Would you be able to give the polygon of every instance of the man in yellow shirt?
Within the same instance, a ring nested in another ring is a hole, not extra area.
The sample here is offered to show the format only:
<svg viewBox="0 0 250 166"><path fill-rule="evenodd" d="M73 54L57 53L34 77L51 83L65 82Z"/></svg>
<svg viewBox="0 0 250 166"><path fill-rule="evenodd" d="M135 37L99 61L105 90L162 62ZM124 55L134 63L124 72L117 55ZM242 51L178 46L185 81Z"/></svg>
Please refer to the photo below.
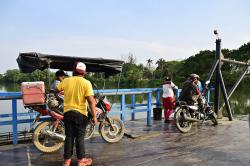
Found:
<svg viewBox="0 0 250 166"><path fill-rule="evenodd" d="M66 136L64 148L64 165L69 166L71 162L71 158L73 154L73 150L74 142L75 140L76 152L79 166L84 165L90 165L93 161L89 158L85 158L85 151L84 138L86 126L88 122L88 118L87 105L86 100L87 100L93 116L93 121L96 125L97 122L95 109L95 101L93 95L94 95L92 86L90 82L83 77L86 73L86 65L81 62L77 62L74 66L73 73L73 77L65 78L57 87L57 91L64 91L64 114L65 134Z"/></svg>

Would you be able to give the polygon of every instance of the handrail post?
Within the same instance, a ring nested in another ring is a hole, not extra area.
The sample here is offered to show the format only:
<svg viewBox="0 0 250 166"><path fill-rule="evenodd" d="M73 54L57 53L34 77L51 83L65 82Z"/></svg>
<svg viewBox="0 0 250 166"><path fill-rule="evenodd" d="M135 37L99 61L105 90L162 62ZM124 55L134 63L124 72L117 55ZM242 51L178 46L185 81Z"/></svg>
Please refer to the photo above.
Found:
<svg viewBox="0 0 250 166"><path fill-rule="evenodd" d="M211 90L209 88L206 95L208 96L206 96L208 104L209 102L210 104L210 94Z"/></svg>
<svg viewBox="0 0 250 166"><path fill-rule="evenodd" d="M124 123L125 119L125 111L126 107L125 94L122 94L121 97L121 113L120 118Z"/></svg>
<svg viewBox="0 0 250 166"><path fill-rule="evenodd" d="M152 92L149 92L147 95L148 100L147 101L147 126L151 126L151 117L152 103Z"/></svg>
<svg viewBox="0 0 250 166"><path fill-rule="evenodd" d="M132 111L131 116L131 120L135 120L135 111L134 113L135 105L135 94L132 94L131 99L132 100L131 107Z"/></svg>
<svg viewBox="0 0 250 166"><path fill-rule="evenodd" d="M18 136L17 121L17 101L16 99L12 99L12 122L13 138L13 144L16 145L17 145L18 141Z"/></svg>
<svg viewBox="0 0 250 166"><path fill-rule="evenodd" d="M161 101L159 100L161 100L160 96L161 90L159 89L157 89L156 94L156 106L158 109L161 105Z"/></svg>
<svg viewBox="0 0 250 166"><path fill-rule="evenodd" d="M176 100L176 102L179 101L179 98L181 91L182 90L179 89L175 90Z"/></svg>

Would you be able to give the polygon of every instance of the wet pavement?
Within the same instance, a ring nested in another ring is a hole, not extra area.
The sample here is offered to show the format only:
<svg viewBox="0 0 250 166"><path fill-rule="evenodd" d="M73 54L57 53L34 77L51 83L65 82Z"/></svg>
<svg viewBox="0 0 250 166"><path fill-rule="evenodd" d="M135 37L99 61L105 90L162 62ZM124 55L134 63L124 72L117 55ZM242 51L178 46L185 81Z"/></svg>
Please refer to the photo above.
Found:
<svg viewBox="0 0 250 166"><path fill-rule="evenodd" d="M154 121L152 127L146 127L146 121L144 120L133 121L126 122L127 133L129 134L130 138L126 137L119 143L109 144L103 141L100 136L96 136L90 140L86 141L86 152L94 161L93 166L147 166L151 165L156 166L170 166L174 165L178 166L191 165L223 165L227 166L244 165L250 165L250 125L248 117L243 118L243 119L230 122L226 119L219 120L219 126L214 126L210 123L206 123L202 125L194 125L190 133L184 134L179 133L174 124L170 123L166 124L162 121ZM57 166L62 165L62 157L63 151L52 154L43 154L36 150L32 144L22 144L24 145L11 146L0 146L0 166L14 165L19 166L29 165L42 166ZM75 161L72 165L76 165Z"/></svg>

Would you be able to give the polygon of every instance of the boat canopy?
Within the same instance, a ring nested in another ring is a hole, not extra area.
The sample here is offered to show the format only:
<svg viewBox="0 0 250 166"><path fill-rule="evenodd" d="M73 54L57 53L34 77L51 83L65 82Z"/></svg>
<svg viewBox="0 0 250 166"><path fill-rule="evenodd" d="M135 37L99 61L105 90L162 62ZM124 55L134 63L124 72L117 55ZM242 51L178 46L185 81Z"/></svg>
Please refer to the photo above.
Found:
<svg viewBox="0 0 250 166"><path fill-rule="evenodd" d="M87 68L87 72L104 72L106 76L108 76L116 74L121 72L122 70L123 61L111 59L98 58L80 57L65 56L59 55L52 55L44 54L33 52L29 52L27 53L20 53L17 59L17 61L20 71L24 73L30 73L38 69L39 70L44 70L49 68L52 69L59 69L67 71L72 71L73 69L73 65L77 62L81 62L85 63Z"/></svg>

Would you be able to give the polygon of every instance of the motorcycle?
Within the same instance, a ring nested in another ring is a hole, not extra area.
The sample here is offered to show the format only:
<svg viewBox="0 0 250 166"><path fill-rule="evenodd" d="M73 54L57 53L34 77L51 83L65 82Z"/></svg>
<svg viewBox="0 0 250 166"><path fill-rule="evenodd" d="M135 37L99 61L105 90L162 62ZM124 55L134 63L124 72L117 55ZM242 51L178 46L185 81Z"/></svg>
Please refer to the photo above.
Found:
<svg viewBox="0 0 250 166"><path fill-rule="evenodd" d="M33 135L33 139L32 141L36 148L42 152L49 153L57 151L64 145L65 135L65 129L63 121L63 98L59 95L52 92L45 92L44 82L33 83L28 81L24 86L26 91L23 94L23 99L24 107L39 113L34 120L32 125L35 125L39 120L41 116L49 116L49 118L37 125L34 130ZM61 56L44 54L33 52L27 53L20 53L17 59L17 61L20 71L26 73L30 73L36 70L44 71L47 68L47 81L49 86L50 80L50 69L59 69L67 71L72 71L75 62L77 61L85 63L89 72L98 73L103 73L106 77L120 73L124 62L119 60L99 58L81 57ZM99 122L99 132L102 138L107 142L112 143L120 141L123 137L125 128L123 122L119 119L109 117L108 114L111 110L111 106L105 96L95 95L97 118ZM88 124L85 133L85 139L91 138L95 130L95 126L92 122L91 115L89 112Z"/></svg>
<svg viewBox="0 0 250 166"><path fill-rule="evenodd" d="M177 127L180 132L185 133L189 132L194 122L198 122L202 123L205 121L212 121L213 124L216 125L218 124L217 116L216 114L209 105L203 94L202 97L201 97L204 109L203 110L199 107L197 102L193 105L188 105L186 102L182 101L177 102L176 106L177 105L174 117L175 121Z"/></svg>
<svg viewBox="0 0 250 166"><path fill-rule="evenodd" d="M52 119L41 123L34 129L33 138L32 142L39 151L46 153L50 153L58 151L64 144L65 137L64 132L63 115L60 110L63 107L58 98L53 95L54 94L49 94L48 105L49 109L33 108L35 111L39 112L33 123L34 125L38 121L41 115L49 115ZM123 122L119 119L109 117L107 113L111 111L111 105L108 101L105 96L102 96L98 93L95 97L97 103L96 106L96 111L97 117L99 124L99 133L104 140L109 143L114 143L119 141L123 138L125 129ZM85 135L85 139L90 139L93 135L95 131L95 126L92 122L92 116L90 112L89 113L88 120L88 124L86 128Z"/></svg>

